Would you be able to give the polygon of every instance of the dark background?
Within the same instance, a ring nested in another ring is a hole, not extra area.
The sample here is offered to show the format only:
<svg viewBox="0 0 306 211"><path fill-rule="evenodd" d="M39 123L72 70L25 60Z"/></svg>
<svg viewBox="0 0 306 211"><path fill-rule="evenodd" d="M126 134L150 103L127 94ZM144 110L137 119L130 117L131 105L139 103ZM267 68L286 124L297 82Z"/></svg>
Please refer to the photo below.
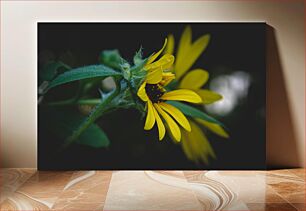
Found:
<svg viewBox="0 0 306 211"><path fill-rule="evenodd" d="M120 110L102 117L98 122L112 142L108 148L96 149L75 144L63 152L56 154L56 147L59 141L54 137L44 125L48 117L42 113L40 107L38 118L38 165L40 170L79 169L265 169L265 99L266 95L265 90L265 35L266 25L262 23L38 23L38 70L46 60L62 60L74 67L98 63L98 55L102 50L111 49L118 49L123 58L131 61L136 51L142 46L144 51L144 56L148 56L152 53L160 49L167 35L171 33L175 36L176 46L186 25L191 25L193 36L193 41L203 34L209 33L211 37L208 47L191 69L202 68L208 70L210 74L210 81L217 76L230 74L239 70L251 75L251 83L247 97L241 100L232 112L224 116L212 115L226 125L230 134L230 139L221 138L209 132L205 131L218 159L211 159L209 164L198 164L188 160L178 144L174 144L167 135L163 141L158 141L157 129L150 131L143 131L144 122L136 110ZM204 88L209 88L207 83Z"/></svg>

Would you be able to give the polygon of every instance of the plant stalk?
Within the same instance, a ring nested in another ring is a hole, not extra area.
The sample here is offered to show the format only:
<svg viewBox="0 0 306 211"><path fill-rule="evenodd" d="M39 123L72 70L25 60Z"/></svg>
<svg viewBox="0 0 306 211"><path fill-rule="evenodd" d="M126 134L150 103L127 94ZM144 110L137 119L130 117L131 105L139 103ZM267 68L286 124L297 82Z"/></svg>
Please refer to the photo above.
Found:
<svg viewBox="0 0 306 211"><path fill-rule="evenodd" d="M110 93L107 97L98 104L96 106L89 116L80 126L71 136L67 138L61 148L61 150L65 148L76 140L86 129L100 117L101 117L106 110L106 106L120 93L121 89L120 82L119 83L116 79L116 86L115 90Z"/></svg>

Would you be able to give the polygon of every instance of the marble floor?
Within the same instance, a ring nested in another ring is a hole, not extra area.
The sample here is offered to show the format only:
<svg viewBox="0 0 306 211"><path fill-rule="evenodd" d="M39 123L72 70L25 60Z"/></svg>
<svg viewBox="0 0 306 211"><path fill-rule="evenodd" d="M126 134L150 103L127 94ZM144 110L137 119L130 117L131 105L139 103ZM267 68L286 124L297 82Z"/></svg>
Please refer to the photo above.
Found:
<svg viewBox="0 0 306 211"><path fill-rule="evenodd" d="M44 171L37 171L33 169L0 169L1 193L0 203L1 210L276 210L305 210L305 169L290 169L267 171L68 171L64 172Z"/></svg>

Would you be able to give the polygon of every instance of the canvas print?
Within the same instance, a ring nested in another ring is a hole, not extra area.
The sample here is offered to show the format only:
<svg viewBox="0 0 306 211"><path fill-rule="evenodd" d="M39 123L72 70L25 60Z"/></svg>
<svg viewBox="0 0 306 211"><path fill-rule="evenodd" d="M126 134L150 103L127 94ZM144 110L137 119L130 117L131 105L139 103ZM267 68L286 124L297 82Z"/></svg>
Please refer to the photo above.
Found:
<svg viewBox="0 0 306 211"><path fill-rule="evenodd" d="M40 22L38 26L38 166L39 170L71 170L90 169L113 170L163 169L167 170L190 169L266 169L265 146L265 101L266 97L265 44L266 23L84 23L50 23Z"/></svg>

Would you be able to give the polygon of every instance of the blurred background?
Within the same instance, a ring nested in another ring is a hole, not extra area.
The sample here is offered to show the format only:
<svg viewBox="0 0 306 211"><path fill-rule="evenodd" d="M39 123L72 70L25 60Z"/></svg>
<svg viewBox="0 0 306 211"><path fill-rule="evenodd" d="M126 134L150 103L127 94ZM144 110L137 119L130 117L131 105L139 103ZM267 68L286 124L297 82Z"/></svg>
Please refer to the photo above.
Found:
<svg viewBox="0 0 306 211"><path fill-rule="evenodd" d="M62 143L61 136L52 130L51 115L39 106L38 137L39 169L46 169L204 169L265 169L266 165L265 110L266 89L265 43L266 25L262 23L136 23L38 23L38 55L39 69L50 60L60 60L72 67L78 67L98 63L98 56L102 50L118 49L122 57L131 62L136 51L142 46L145 58L160 48L168 34L173 34L177 45L184 29L187 25L191 26L193 33L193 41L205 34L210 34L211 39L205 51L191 69L200 68L207 70L210 74L210 79L204 87L215 91L223 95L224 99L205 107L206 111L212 116L224 123L230 135L230 139L222 139L206 130L205 132L216 154L217 159L211 159L208 164L189 161L184 154L180 146L167 137L162 141L158 142L157 128L151 131L143 131L144 120L136 110L119 110L106 115L99 119L98 123L105 131L111 142L108 147L99 149L78 145L71 146L61 153L56 153L58 144ZM77 86L72 85L62 86L50 91L45 97L44 101L51 101L69 98ZM92 95L99 99L99 90L93 90ZM77 109L75 105L66 109ZM58 113L58 115L65 115L65 113Z"/></svg>

